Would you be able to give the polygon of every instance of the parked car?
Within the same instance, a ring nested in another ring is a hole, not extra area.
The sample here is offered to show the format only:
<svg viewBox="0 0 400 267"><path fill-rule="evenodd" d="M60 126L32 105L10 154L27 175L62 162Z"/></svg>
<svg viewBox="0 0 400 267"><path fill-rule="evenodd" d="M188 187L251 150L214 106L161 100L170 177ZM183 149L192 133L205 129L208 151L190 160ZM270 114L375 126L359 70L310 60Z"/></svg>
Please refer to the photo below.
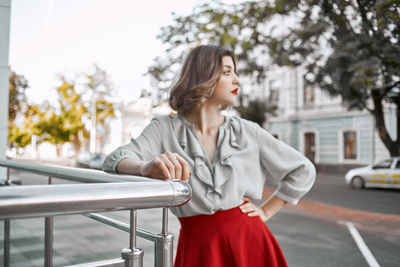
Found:
<svg viewBox="0 0 400 267"><path fill-rule="evenodd" d="M76 160L76 167L85 168L97 169L102 170L103 163L105 159L105 155L100 153L96 153L84 152L80 154L79 154Z"/></svg>
<svg viewBox="0 0 400 267"><path fill-rule="evenodd" d="M400 157L392 157L364 167L352 169L347 172L345 176L346 181L352 188L357 189L361 189L365 187L372 187L395 188L400 188Z"/></svg>

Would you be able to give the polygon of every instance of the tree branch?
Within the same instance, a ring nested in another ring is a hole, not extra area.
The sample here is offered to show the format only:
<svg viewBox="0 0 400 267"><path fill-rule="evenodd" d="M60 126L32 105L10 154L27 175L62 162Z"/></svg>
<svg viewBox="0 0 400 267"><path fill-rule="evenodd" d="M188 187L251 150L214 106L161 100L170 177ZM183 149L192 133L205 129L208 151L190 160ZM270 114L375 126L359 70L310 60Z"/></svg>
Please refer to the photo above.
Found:
<svg viewBox="0 0 400 267"><path fill-rule="evenodd" d="M384 88L384 93L383 91L382 97L386 96L390 91L392 89L398 85L400 85L400 80L398 81L392 85Z"/></svg>
<svg viewBox="0 0 400 267"><path fill-rule="evenodd" d="M343 8L339 8L340 14L343 18L345 20L345 24L346 24L348 29L355 38L356 38L356 34L349 21L344 13L344 12ZM333 6L332 7L333 9Z"/></svg>
<svg viewBox="0 0 400 267"><path fill-rule="evenodd" d="M356 0L362 18L363 26L362 28L364 29L365 33L369 35L369 33L368 29L371 29L372 33L373 33L371 37L373 37L377 34L376 33L374 30L372 25L368 19L366 15L366 13L364 7L360 2L360 0Z"/></svg>

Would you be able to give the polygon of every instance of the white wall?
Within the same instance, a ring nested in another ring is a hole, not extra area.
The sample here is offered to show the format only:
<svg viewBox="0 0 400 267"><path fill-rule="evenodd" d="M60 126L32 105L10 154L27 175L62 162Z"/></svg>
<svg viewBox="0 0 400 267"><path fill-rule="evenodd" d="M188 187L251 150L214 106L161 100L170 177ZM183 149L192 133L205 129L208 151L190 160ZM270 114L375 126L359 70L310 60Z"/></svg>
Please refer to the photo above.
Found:
<svg viewBox="0 0 400 267"><path fill-rule="evenodd" d="M8 105L9 95L8 70L9 48L10 15L11 4L10 0L0 0L0 159L5 159L5 155L7 143L8 135ZM0 180L5 180L6 176L6 168L0 168Z"/></svg>

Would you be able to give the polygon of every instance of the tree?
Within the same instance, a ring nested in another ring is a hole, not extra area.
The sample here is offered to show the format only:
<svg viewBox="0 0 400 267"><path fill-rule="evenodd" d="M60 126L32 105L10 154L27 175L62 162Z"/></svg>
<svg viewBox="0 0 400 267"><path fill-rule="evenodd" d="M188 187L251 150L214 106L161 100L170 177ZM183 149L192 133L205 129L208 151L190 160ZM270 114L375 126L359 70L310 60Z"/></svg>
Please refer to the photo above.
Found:
<svg viewBox="0 0 400 267"><path fill-rule="evenodd" d="M313 1L309 0L293 1L286 5L281 5L282 1L275 1L275 7L284 18L298 16L299 22L284 35L269 38L267 43L274 61L281 65L289 65L294 66L303 65L306 69L305 81L310 85L317 86L326 91L333 96L340 96L350 109L366 109L374 116L379 136L392 156L400 156L400 2L393 0L382 0L378 1L366 0ZM397 108L397 137L394 141L389 135L384 120L384 103L393 103Z"/></svg>
<svg viewBox="0 0 400 267"><path fill-rule="evenodd" d="M16 125L14 121L9 122L9 129L8 140L11 147L15 147L22 148L30 144L31 144L33 134L34 135L39 136L42 134L40 129L35 126L45 118L49 110L49 105L47 104L39 106L40 105L32 105L26 104L25 111L22 115L24 116L24 120L20 123L20 127Z"/></svg>
<svg viewBox="0 0 400 267"><path fill-rule="evenodd" d="M26 97L25 90L29 88L28 82L26 78L22 75L18 74L9 67L9 94L8 129L8 141L11 147L16 147L20 148L30 144L31 140L32 134L30 130L29 124L24 121L23 125L21 128L16 125L15 122L18 113L23 113L27 108L29 106L26 102Z"/></svg>
<svg viewBox="0 0 400 267"><path fill-rule="evenodd" d="M8 143L9 141L11 147L15 147L20 148L24 147L30 144L32 135L25 127L21 129L21 128L17 126L12 122L9 124L8 139Z"/></svg>
<svg viewBox="0 0 400 267"><path fill-rule="evenodd" d="M28 105L24 89L28 88L28 81L22 76L17 74L10 69L9 84L10 88L9 121L9 142L12 147L24 147L30 144L33 134L38 137L37 142L49 142L55 145L57 150L58 155L60 155L62 145L68 142L72 143L76 153L78 153L85 138L90 137L85 125L91 118L92 112L89 111L93 104L96 111L96 122L108 132L109 130L106 122L108 118L115 117L114 111L116 106L106 98L110 95L111 84L105 71L95 65L95 70L92 74L83 73L82 75L85 79L85 83L79 83L81 91L76 88L77 82L68 82L64 76L60 77L60 86L56 89L58 94L58 105L52 105L46 101L40 105ZM20 123L21 128L14 122L18 113L24 116L24 120Z"/></svg>
<svg viewBox="0 0 400 267"><path fill-rule="evenodd" d="M85 73L82 75L85 81L83 84L84 86L84 94L89 94L91 101L87 102L87 107L89 111L89 118L91 123L90 138L90 151L94 153L96 146L97 134L97 130L98 122L100 122L100 125L106 134L108 134L110 130L108 126L104 123L107 118L115 117L114 110L114 104L105 100L110 96L113 85L112 84L107 73L97 65L94 65L94 69L93 73L89 74Z"/></svg>
<svg viewBox="0 0 400 267"><path fill-rule="evenodd" d="M242 118L247 119L253 121L257 123L262 127L267 118L266 113L274 115L277 108L277 106L275 105L267 105L263 100L262 102L259 98L254 100L249 100L249 104L245 105L241 102L238 107L234 107Z"/></svg>
<svg viewBox="0 0 400 267"><path fill-rule="evenodd" d="M185 55L191 49L200 44L210 44L222 46L231 50L236 54L239 63L238 68L238 72L239 76L248 78L261 84L265 77L265 72L268 68L269 57L264 53L267 47L258 45L264 40L258 32L252 31L260 22L263 16L269 13L267 8L264 13L256 13L253 6L257 3L247 3L239 5L226 5L215 0L214 2L202 4L194 8L193 13L188 16L178 16L174 15L174 20L173 24L162 28L158 37L166 46L166 53L156 58L153 66L149 68L147 74L151 76L158 90L157 99L165 99L167 95L166 90L173 79Z"/></svg>
<svg viewBox="0 0 400 267"><path fill-rule="evenodd" d="M74 83L72 82L67 82L65 78L61 76L61 84L57 89L59 101L58 99L59 108L51 107L52 111L49 110L45 113L37 113L40 114L46 114L45 116L41 115L41 119L33 126L37 131L37 135L41 136L43 141L47 141L57 146L57 152L60 153L61 145L68 142L71 142L77 154L80 150L84 139L89 137L89 133L85 126L85 124L91 117L89 110L91 99L85 101L83 95L87 92L88 88L84 86L84 91L81 93L78 92ZM101 92L96 99L96 119L104 128L106 119L114 116L114 104L105 100L103 95Z"/></svg>
<svg viewBox="0 0 400 267"><path fill-rule="evenodd" d="M23 112L24 109L26 104L26 99L25 90L30 87L29 86L27 79L22 75L18 74L9 67L9 122L10 122L14 121L16 117L18 112Z"/></svg>
<svg viewBox="0 0 400 267"><path fill-rule="evenodd" d="M86 108L83 100L82 95L77 92L73 83L69 83L63 80L63 84L57 89L59 96L59 101L61 112L58 116L61 121L65 123L64 129L64 133L68 136L68 141L72 142L74 147L75 153L79 153L82 142L82 138L86 135L85 125L83 120L84 116L88 113L88 109Z"/></svg>
<svg viewBox="0 0 400 267"><path fill-rule="evenodd" d="M154 85L159 89L156 95L157 100L160 102L166 99L167 95L167 89L173 78L186 53L192 48L201 44L212 44L222 46L234 51L238 59L238 72L239 76L254 81L255 84L261 84L266 77L265 74L268 67L269 57L265 56L265 52L266 46L259 46L263 39L258 32L250 31L260 23L262 17L269 13L267 8L263 13L256 14L254 7L255 3L247 3L239 5L226 5L220 2L216 1L197 6L190 16L175 16L173 24L162 28L162 32L158 37L167 47L165 56L155 58L155 64L149 68L148 74L158 83ZM240 104L235 108L242 117L252 120L262 125L266 119L265 113L273 115L276 107L266 99L255 99L245 94L240 100ZM247 14L253 14L248 17ZM242 101L244 97L246 100Z"/></svg>
<svg viewBox="0 0 400 267"><path fill-rule="evenodd" d="M169 70L180 60L186 47L200 42L221 45L234 50L239 60L239 73L259 83L265 78L265 71L271 62L279 65L302 66L307 72L304 77L307 85L318 87L333 96L341 96L348 109L366 109L374 116L379 136L392 156L400 155L400 2L396 0L292 0L246 2L235 6L230 6L215 2L196 7L190 16L175 16L174 24L163 28L159 38L167 45L166 56L157 58L154 66L147 72L160 82L162 88L163 82L172 79ZM397 139L393 140L388 134L385 123L383 109L385 103L393 103L397 108ZM270 54L269 58L264 56Z"/></svg>

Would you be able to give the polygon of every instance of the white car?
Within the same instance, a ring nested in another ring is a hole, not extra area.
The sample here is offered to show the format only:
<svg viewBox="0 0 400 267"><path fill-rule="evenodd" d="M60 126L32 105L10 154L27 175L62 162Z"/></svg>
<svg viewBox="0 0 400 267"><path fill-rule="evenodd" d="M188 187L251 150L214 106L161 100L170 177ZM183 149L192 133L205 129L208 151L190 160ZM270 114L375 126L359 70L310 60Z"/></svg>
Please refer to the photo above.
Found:
<svg viewBox="0 0 400 267"><path fill-rule="evenodd" d="M374 164L369 165L365 167L357 168L349 170L346 174L345 177L346 182L351 185L352 188L356 189L360 189L366 187L398 188L400 188L400 157L391 157L393 158L386 159Z"/></svg>

